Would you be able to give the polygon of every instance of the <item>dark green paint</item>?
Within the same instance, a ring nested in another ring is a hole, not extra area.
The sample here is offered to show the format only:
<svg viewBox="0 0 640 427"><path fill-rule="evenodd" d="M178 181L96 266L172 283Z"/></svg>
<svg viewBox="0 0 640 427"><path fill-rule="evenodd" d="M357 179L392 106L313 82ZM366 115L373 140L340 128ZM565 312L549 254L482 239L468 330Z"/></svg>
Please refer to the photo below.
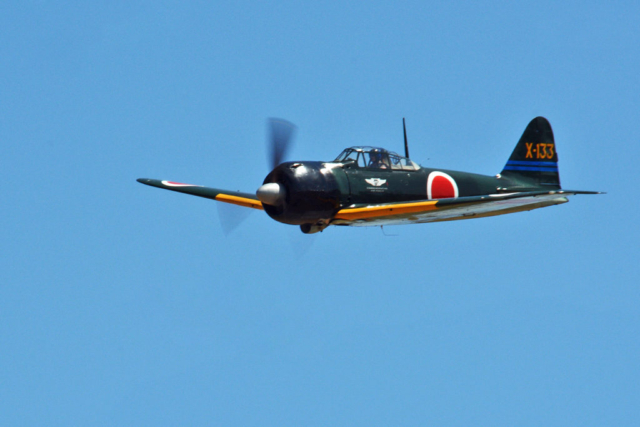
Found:
<svg viewBox="0 0 640 427"><path fill-rule="evenodd" d="M279 206L262 205L272 219L285 223L300 225L303 232L310 233L320 231L332 223L337 212L342 209L378 205L387 205L428 200L428 180L431 173L440 172L449 175L457 185L458 197L438 200L436 207L445 208L458 206L471 207L476 204L486 204L499 199L494 196L502 194L499 200L528 197L535 202L524 208L505 208L503 214L566 202L562 195L581 194L599 194L595 192L561 190L557 163L558 157L552 130L548 121L542 117L537 117L529 123L501 173L494 176L490 176L458 171L420 167L416 170L369 167L350 159L348 155L339 158L347 159L328 162L288 162L279 165L265 178L264 183L273 182L281 183L287 190L286 200ZM223 194L257 200L256 194L234 192L199 186L182 186L164 181L148 179L138 179L143 184L215 200L216 196ZM364 153L382 152L387 160L394 154L382 149L373 149ZM478 217L499 214L485 210L477 210ZM355 225L344 220L334 222L339 225ZM461 217L451 218L444 216L442 220L467 218L464 212ZM539 195L541 200L538 205L533 198ZM477 214L471 210L468 217L472 217ZM411 220L412 214L406 214L407 219ZM342 153L354 152L351 148ZM357 147L361 154L364 147ZM558 198L548 197L557 194Z"/></svg>
<svg viewBox="0 0 640 427"><path fill-rule="evenodd" d="M221 194L229 195L256 200L256 194L237 192L230 191L195 185L187 185L178 187L164 184L163 181L154 179L141 178L136 180L143 184L168 190L215 200L215 197Z"/></svg>

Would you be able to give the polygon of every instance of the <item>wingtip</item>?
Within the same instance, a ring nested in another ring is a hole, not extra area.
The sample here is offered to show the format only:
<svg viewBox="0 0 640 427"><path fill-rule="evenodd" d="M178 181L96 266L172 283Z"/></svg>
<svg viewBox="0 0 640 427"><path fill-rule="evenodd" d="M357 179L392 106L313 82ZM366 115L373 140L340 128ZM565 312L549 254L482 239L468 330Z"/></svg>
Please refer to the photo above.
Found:
<svg viewBox="0 0 640 427"><path fill-rule="evenodd" d="M152 180L145 178L138 178L137 181L138 182L145 184L149 183Z"/></svg>

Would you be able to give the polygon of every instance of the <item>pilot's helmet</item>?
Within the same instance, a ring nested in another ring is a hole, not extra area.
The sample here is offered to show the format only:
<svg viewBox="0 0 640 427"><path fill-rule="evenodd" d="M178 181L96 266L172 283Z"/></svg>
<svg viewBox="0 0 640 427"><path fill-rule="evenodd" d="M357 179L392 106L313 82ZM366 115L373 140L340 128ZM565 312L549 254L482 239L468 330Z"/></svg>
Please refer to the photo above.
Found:
<svg viewBox="0 0 640 427"><path fill-rule="evenodd" d="M370 157L371 161L377 161L381 160L381 153L379 149L374 149L370 151Z"/></svg>

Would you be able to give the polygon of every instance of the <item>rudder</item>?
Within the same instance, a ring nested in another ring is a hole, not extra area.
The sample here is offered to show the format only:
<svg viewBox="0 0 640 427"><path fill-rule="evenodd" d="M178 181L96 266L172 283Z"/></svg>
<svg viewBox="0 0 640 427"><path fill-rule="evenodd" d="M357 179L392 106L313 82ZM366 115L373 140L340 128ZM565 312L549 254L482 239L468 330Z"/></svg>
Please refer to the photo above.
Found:
<svg viewBox="0 0 640 427"><path fill-rule="evenodd" d="M535 117L528 125L501 173L501 176L518 182L522 185L544 186L544 188L560 188L560 182L557 162L558 158L552 128L547 119L543 117Z"/></svg>

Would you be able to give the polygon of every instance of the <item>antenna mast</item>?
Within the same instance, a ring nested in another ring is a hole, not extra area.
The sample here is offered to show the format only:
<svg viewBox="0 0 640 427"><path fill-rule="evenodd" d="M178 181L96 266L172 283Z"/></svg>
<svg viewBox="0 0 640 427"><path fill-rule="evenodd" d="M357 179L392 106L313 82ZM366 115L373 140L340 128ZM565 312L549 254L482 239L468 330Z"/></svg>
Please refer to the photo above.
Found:
<svg viewBox="0 0 640 427"><path fill-rule="evenodd" d="M408 142L407 137L406 126L405 122L405 118L403 118L403 124L404 138L405 156L407 158L409 158Z"/></svg>

